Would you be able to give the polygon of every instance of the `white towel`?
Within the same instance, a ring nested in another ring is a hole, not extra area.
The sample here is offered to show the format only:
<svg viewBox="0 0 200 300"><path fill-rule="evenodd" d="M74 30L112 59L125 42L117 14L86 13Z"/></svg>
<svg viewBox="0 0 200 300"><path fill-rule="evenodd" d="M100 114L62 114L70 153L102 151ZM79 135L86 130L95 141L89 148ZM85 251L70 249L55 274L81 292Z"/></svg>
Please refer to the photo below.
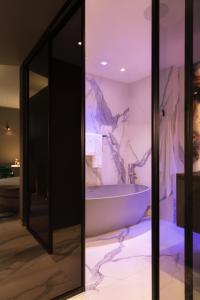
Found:
<svg viewBox="0 0 200 300"><path fill-rule="evenodd" d="M101 134L91 133L86 133L86 156L92 156L92 167L94 168L98 168L102 167L102 136Z"/></svg>

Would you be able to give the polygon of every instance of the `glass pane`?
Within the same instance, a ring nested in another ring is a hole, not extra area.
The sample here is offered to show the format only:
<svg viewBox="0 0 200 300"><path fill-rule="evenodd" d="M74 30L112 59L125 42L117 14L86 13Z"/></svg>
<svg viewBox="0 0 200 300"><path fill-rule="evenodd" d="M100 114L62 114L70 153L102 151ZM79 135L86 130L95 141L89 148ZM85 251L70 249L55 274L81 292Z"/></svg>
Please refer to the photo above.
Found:
<svg viewBox="0 0 200 300"><path fill-rule="evenodd" d="M86 0L86 101L85 105L86 117L86 128L85 137L86 141L85 158L86 180L86 286L88 299L124 299L128 300L151 299L151 1L129 0L118 1L114 0Z"/></svg>
<svg viewBox="0 0 200 300"><path fill-rule="evenodd" d="M160 85L160 148L160 223L160 299L177 299L184 300L184 232L183 225L184 207L183 203L184 197L184 44L185 0L174 1L168 0L166 1L160 1Z"/></svg>
<svg viewBox="0 0 200 300"><path fill-rule="evenodd" d="M28 122L29 138L28 142L29 152L29 167L28 165L29 173L29 199L30 203L29 212L29 222L28 226L35 236L35 237L39 239L48 250L50 250L49 214L48 181L48 138L49 106L48 65L48 47L46 44L39 52L32 60L32 61L29 65L29 100L28 107L29 113Z"/></svg>
<svg viewBox="0 0 200 300"><path fill-rule="evenodd" d="M83 65L82 46L80 44L82 40L81 29L82 20L81 9L79 9L56 35L52 42L51 79L51 91L52 99L51 103L52 119L52 140L51 145L53 156L51 160L52 180L53 183L51 187L53 240L53 254L64 257L59 264L59 268L63 270L65 276L64 281L66 291L81 287L82 283L82 267L84 246L84 242L81 243L82 239L83 214L84 212L82 188L83 181L82 172L81 131L83 91L84 85L82 84L83 76Z"/></svg>
<svg viewBox="0 0 200 300"><path fill-rule="evenodd" d="M193 112L193 176L193 237L193 300L200 300L200 204L199 200L200 194L200 130L199 126L200 120L200 20L199 16L200 12L200 1L194 0L194 25L193 32L194 30L193 39L194 39L193 44L194 50L193 54L194 72L194 81Z"/></svg>

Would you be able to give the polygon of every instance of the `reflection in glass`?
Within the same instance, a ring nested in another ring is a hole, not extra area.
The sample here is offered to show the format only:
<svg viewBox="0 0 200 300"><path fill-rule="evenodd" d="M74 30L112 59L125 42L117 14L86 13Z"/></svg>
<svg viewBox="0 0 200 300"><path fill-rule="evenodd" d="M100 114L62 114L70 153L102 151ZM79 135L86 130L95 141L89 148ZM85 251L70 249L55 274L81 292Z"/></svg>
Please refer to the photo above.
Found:
<svg viewBox="0 0 200 300"><path fill-rule="evenodd" d="M184 33L185 1L181 0L177 2L168 0L164 6L160 0L160 73L159 77L160 85L160 137L160 159L159 163L160 167L160 299L184 299L184 232L183 225L184 207L183 203L184 197L184 40L185 42Z"/></svg>
<svg viewBox="0 0 200 300"><path fill-rule="evenodd" d="M52 180L53 183L51 187L52 210L53 252L55 255L63 257L59 267L69 276L70 281L65 280L66 290L78 288L82 285L82 268L83 252L84 242L81 246L82 216L84 212L82 194L82 185L83 178L81 177L82 171L81 137L82 89L82 48L78 43L81 39L81 12L80 8L57 34L53 40L52 44L51 79L51 91L52 99L51 106L53 117L51 131L52 132L51 149L54 154L51 160Z"/></svg>
<svg viewBox="0 0 200 300"><path fill-rule="evenodd" d="M29 95L30 99L32 97L41 91L41 90L46 88L47 86L48 88L48 78L37 73L32 71L29 71L29 85L30 83L29 91Z"/></svg>
<svg viewBox="0 0 200 300"><path fill-rule="evenodd" d="M193 221L193 283L193 300L200 300L200 204L199 200L200 194L200 20L199 16L200 10L200 3L198 0L194 0L194 7L193 14L194 12L193 45L193 62L194 66L193 83Z"/></svg>
<svg viewBox="0 0 200 300"><path fill-rule="evenodd" d="M49 109L49 99L48 76L48 47L46 44L33 59L29 65L29 96L28 111L29 115L28 122L29 138L28 142L29 148L29 177L28 175L29 183L29 222L28 227L33 233L35 237L39 239L46 248L51 252L51 233L49 229L49 218L50 212L49 208L48 187L48 147L49 139L48 135Z"/></svg>

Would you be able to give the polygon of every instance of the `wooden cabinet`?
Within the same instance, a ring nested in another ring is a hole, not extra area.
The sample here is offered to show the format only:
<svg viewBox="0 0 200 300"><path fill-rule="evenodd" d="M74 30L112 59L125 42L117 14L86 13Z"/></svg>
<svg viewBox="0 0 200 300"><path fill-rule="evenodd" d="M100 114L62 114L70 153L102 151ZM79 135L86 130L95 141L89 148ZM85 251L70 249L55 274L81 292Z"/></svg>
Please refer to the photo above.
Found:
<svg viewBox="0 0 200 300"><path fill-rule="evenodd" d="M200 233L200 221L199 223L200 217L200 172L193 174L193 195L191 195L191 199L189 200L193 201L193 231L197 233ZM185 200L184 193L185 195L184 186L184 174L177 174L177 189L176 202L177 208L176 221L178 226L183 227L184 227L184 206Z"/></svg>

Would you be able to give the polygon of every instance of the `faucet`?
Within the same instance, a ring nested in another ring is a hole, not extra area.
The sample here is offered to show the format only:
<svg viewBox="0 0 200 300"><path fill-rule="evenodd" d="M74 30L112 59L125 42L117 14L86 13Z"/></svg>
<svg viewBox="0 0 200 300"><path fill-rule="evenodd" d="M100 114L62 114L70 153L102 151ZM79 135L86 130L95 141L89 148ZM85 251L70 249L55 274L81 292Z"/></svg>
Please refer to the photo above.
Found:
<svg viewBox="0 0 200 300"><path fill-rule="evenodd" d="M130 184L134 184L137 178L135 171L135 167L136 167L134 163L129 163L128 166L128 175Z"/></svg>

